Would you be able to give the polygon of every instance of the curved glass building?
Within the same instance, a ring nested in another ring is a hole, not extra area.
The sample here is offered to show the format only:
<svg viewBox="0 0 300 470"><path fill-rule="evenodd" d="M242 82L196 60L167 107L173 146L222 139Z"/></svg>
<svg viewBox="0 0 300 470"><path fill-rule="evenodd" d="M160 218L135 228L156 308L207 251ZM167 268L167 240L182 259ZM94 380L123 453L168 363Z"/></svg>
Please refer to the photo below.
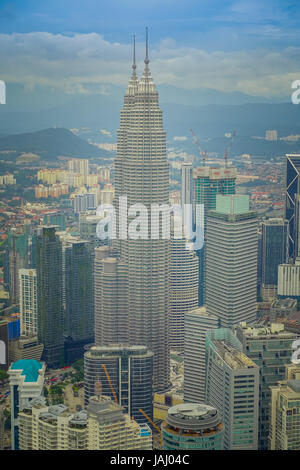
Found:
<svg viewBox="0 0 300 470"><path fill-rule="evenodd" d="M223 425L217 410L213 407L207 405L194 403L185 403L173 407L168 410L167 420L162 423L162 448L165 450L179 450L183 449L206 450L223 450Z"/></svg>
<svg viewBox="0 0 300 470"><path fill-rule="evenodd" d="M112 400L117 399L118 403L125 409L125 411L139 423L146 422L145 418L139 409L142 409L152 420L153 414L153 353L145 346L132 346L121 344L111 344L108 346L93 346L84 356L85 403L88 404L89 398L98 394L110 396Z"/></svg>

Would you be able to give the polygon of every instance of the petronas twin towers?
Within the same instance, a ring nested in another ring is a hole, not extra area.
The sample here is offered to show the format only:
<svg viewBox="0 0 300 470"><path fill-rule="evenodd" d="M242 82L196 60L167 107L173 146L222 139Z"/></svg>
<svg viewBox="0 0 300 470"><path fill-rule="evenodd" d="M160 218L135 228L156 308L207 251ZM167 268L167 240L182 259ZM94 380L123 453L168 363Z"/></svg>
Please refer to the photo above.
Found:
<svg viewBox="0 0 300 470"><path fill-rule="evenodd" d="M169 205L169 167L166 155L166 134L163 128L162 112L159 107L157 91L149 69L148 50L148 39L146 39L146 49L145 68L142 76L139 80L136 73L135 54L135 45L131 77L125 94L117 142L117 155L115 159L115 208L117 216L117 237L111 249L105 247L96 249L95 266L95 314L96 344L103 345L109 342L127 342L132 345L146 345L154 354L154 390L163 390L169 387L169 357L170 263L170 240L160 236L155 239L147 238L131 239L122 232L118 223L120 211L125 210L119 208L119 197L126 196L128 207L137 204L143 204L148 210L148 227L151 222L151 204Z"/></svg>

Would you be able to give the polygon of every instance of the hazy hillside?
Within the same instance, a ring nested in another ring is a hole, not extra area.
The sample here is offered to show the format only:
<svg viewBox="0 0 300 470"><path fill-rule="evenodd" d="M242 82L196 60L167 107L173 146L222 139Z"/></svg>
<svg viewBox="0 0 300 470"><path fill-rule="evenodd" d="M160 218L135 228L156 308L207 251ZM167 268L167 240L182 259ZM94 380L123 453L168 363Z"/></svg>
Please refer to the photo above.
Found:
<svg viewBox="0 0 300 470"><path fill-rule="evenodd" d="M62 128L51 128L36 132L10 135L4 137L0 137L0 151L17 151L13 154L8 154L7 158L12 159L17 158L20 154L29 152L39 155L41 159L48 160L54 160L58 156L83 157L87 158L94 157L106 157L108 153L103 150L101 150L75 135L69 130ZM5 154L2 154L0 158L5 159Z"/></svg>

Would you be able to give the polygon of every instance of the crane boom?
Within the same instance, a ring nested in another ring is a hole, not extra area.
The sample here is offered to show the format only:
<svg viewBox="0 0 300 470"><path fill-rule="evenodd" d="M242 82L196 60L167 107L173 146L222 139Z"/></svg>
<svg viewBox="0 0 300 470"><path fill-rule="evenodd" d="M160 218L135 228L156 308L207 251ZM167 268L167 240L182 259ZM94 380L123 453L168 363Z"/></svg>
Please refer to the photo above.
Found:
<svg viewBox="0 0 300 470"><path fill-rule="evenodd" d="M119 404L118 403L118 400L113 386L108 372L105 364L101 364L102 367L104 371L108 382L112 393L114 398L115 403Z"/></svg>
<svg viewBox="0 0 300 470"><path fill-rule="evenodd" d="M192 128L191 130L190 128L190 132L192 133L193 137L193 141L197 146L199 153L202 157L203 162L203 166L205 166L206 162L206 154L207 152L202 150L200 144L199 140L196 135Z"/></svg>
<svg viewBox="0 0 300 470"><path fill-rule="evenodd" d="M159 433L161 433L161 429L154 423L144 410L140 409L139 408L139 412L143 414L143 415L150 423Z"/></svg>
<svg viewBox="0 0 300 470"><path fill-rule="evenodd" d="M236 133L236 130L234 130L231 135L230 141L225 150L225 156L224 154L225 164L225 168L227 168L228 164L228 159L229 151L232 146Z"/></svg>

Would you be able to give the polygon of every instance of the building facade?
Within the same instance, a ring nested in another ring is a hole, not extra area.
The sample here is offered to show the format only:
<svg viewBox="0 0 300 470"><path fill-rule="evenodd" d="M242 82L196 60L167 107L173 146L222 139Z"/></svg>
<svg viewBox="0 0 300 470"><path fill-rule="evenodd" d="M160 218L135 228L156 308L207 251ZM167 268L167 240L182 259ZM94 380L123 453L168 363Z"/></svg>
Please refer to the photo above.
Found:
<svg viewBox="0 0 300 470"><path fill-rule="evenodd" d="M243 352L260 367L259 402L258 449L263 450L268 449L268 441L270 420L271 386L276 385L278 381L285 379L285 366L290 363L293 351L292 344L298 338L296 334L285 331L283 324L275 323L268 327L263 327L259 325L248 325L243 323L236 327L237 337L243 345Z"/></svg>
<svg viewBox="0 0 300 470"><path fill-rule="evenodd" d="M169 409L166 419L162 424L162 446L163 450L223 450L223 426L217 410L213 407L207 405L203 405L191 403L186 403L177 405Z"/></svg>
<svg viewBox="0 0 300 470"><path fill-rule="evenodd" d="M128 346L120 344L112 344L101 347L93 346L84 355L85 404L87 404L90 398L96 394L95 390L101 390L101 394L109 396L117 401L124 409L127 413L140 423L145 422L145 418L139 410L142 409L152 420L153 412L153 353L148 350L145 346Z"/></svg>
<svg viewBox="0 0 300 470"><path fill-rule="evenodd" d="M205 307L200 307L185 313L184 318L184 398L185 402L200 403L205 403L206 364L205 341L207 331L219 327L219 321L217 317L208 313Z"/></svg>
<svg viewBox="0 0 300 470"><path fill-rule="evenodd" d="M59 238L55 232L57 227L53 226L43 226L39 228L39 234L37 237L37 264L36 268L37 276L37 301L38 315L37 319L38 327L38 339L40 343L44 344L43 358L49 367L58 367L63 361L63 332L64 324L62 291L63 287L62 270L62 247Z"/></svg>
<svg viewBox="0 0 300 470"><path fill-rule="evenodd" d="M209 213L207 220L207 231L206 254L207 265L206 274L206 303L207 311L220 319L222 327L231 327L242 321L254 322L256 318L257 280L257 222L256 213L249 210L249 196L236 195L232 196L217 195L216 210Z"/></svg>
<svg viewBox="0 0 300 470"><path fill-rule="evenodd" d="M230 329L222 329L208 330L206 337L206 400L207 404L216 407L224 424L224 450L257 450L258 446L258 417L259 395L259 367L242 352L242 345Z"/></svg>

